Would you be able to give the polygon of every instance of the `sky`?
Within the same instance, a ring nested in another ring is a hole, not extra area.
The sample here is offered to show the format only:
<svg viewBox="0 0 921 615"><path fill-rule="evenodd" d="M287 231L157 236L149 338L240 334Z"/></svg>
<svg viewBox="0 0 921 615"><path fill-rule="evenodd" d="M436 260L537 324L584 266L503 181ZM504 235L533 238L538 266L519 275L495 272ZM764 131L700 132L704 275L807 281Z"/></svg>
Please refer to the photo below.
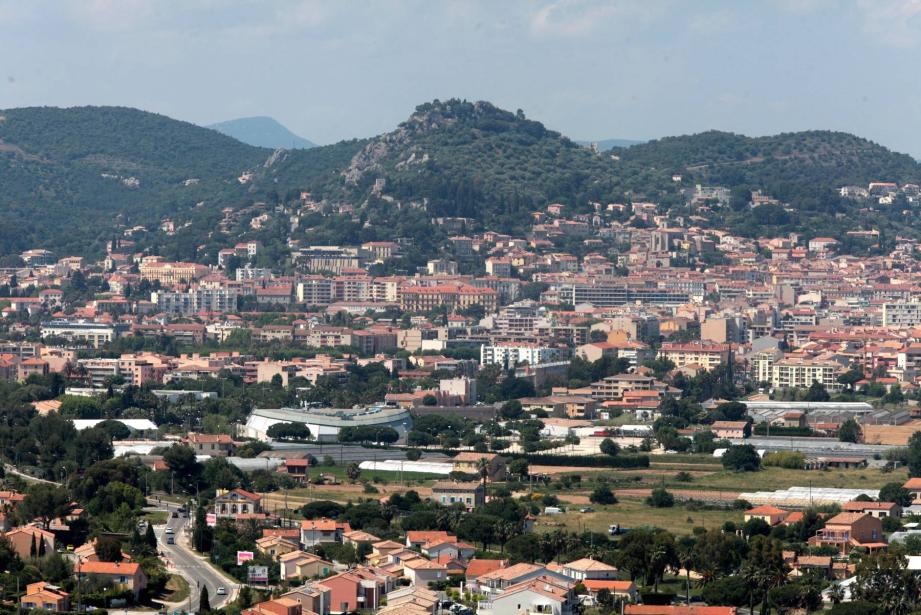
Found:
<svg viewBox="0 0 921 615"><path fill-rule="evenodd" d="M754 136L809 129L849 131L921 159L921 0L609 0L332 0L0 0L0 109L25 106L124 105L153 111L202 125L244 116L268 115L317 144L390 131L422 102L453 97L487 101L525 114L576 140L642 139L720 129Z"/></svg>

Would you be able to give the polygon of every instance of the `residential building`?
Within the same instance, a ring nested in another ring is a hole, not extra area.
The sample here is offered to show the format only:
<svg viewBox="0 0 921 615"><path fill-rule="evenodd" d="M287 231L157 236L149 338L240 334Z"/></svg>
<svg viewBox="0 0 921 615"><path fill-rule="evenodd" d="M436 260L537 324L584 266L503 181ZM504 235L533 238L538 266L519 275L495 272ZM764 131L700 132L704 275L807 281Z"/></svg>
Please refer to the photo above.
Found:
<svg viewBox="0 0 921 615"><path fill-rule="evenodd" d="M233 456L235 449L235 443L231 436L224 434L212 434L190 433L184 440L186 444L192 448L198 456Z"/></svg>
<svg viewBox="0 0 921 615"><path fill-rule="evenodd" d="M32 610L63 612L70 611L70 595L59 587L43 581L27 584L25 593L20 599L20 608L31 611Z"/></svg>
<svg viewBox="0 0 921 615"><path fill-rule="evenodd" d="M131 592L136 599L147 584L147 577L139 563L133 562L114 562L86 561L75 564L74 571L76 576L84 581L91 580L102 586L112 587Z"/></svg>
<svg viewBox="0 0 921 615"><path fill-rule="evenodd" d="M485 488L481 482L453 482L441 481L435 483L432 488L432 499L437 502L445 506L461 505L469 511L472 511L481 506L485 503Z"/></svg>
<svg viewBox="0 0 921 615"><path fill-rule="evenodd" d="M480 349L480 364L484 366L489 365L500 365L504 369L508 369L522 363L527 363L531 366L565 360L569 357L568 349L516 342L510 342L491 345L482 345Z"/></svg>
<svg viewBox="0 0 921 615"><path fill-rule="evenodd" d="M217 492L213 509L215 514L219 518L236 518L241 515L257 515L262 513L261 496L257 494L238 488L230 490L219 489Z"/></svg>
<svg viewBox="0 0 921 615"><path fill-rule="evenodd" d="M351 528L347 522L339 522L330 519L322 518L320 519L311 519L302 521L300 528L301 532L300 536L301 544L308 547L323 543L342 542L342 537L345 532L351 531Z"/></svg>

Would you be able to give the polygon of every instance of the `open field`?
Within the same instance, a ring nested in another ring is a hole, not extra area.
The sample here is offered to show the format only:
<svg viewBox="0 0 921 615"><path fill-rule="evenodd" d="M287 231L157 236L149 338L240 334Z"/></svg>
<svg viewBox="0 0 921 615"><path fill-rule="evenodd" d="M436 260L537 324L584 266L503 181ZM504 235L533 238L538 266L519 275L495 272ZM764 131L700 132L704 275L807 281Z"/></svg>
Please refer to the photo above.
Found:
<svg viewBox="0 0 921 615"><path fill-rule="evenodd" d="M628 528L651 526L665 529L676 534L689 534L694 527L719 528L727 521L743 522L743 510L708 510L688 511L685 506L677 504L671 508L651 508L640 500L621 500L618 504L607 506L593 506L596 512L588 513L580 513L576 510L562 514L549 516L541 515L535 526L535 531L546 532L561 528L571 531L592 531L605 533L613 522Z"/></svg>

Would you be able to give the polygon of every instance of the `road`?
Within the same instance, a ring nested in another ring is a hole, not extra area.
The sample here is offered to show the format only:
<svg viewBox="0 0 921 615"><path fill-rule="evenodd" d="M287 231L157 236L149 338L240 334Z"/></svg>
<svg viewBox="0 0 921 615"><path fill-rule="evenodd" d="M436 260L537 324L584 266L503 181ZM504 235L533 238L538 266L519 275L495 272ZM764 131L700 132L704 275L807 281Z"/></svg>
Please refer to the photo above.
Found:
<svg viewBox="0 0 921 615"><path fill-rule="evenodd" d="M169 572L180 574L189 582L191 593L191 611L198 611L200 589L207 586L211 608L221 608L234 599L240 587L229 577L221 573L208 562L207 558L196 553L190 546L191 532L187 531L190 520L180 513L176 518L171 515L177 510L179 505L163 502L157 510L167 510L167 525L155 526L159 549L163 555ZM227 595L217 595L220 587L224 587ZM168 544L168 537L173 537L175 544ZM169 527L172 533L167 533Z"/></svg>

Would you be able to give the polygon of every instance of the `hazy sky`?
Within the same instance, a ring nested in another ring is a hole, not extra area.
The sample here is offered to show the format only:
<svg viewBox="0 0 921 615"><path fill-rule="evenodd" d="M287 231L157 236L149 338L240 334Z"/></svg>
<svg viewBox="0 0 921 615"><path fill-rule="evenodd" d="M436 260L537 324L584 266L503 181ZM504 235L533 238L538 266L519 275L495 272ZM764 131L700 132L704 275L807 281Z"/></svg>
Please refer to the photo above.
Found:
<svg viewBox="0 0 921 615"><path fill-rule="evenodd" d="M271 115L304 137L322 143L385 132L407 117L418 103L437 98L484 99L525 114L575 139L647 138L719 128L754 135L815 128L846 130L921 157L921 0L788 0L490 1L386 0L363 1L101 0L0 0L0 108L37 105L124 104L203 124L250 115Z"/></svg>

